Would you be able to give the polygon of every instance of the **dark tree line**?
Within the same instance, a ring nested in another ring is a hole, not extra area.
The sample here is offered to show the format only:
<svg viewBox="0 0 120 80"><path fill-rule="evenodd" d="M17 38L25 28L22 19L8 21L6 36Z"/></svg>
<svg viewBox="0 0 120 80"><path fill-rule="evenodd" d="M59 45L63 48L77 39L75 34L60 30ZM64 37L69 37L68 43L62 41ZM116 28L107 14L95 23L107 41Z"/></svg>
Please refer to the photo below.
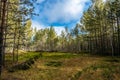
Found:
<svg viewBox="0 0 120 80"><path fill-rule="evenodd" d="M120 1L118 0L110 1L112 0L106 0L105 4L104 2L101 2L100 4L100 0L93 2L93 5L85 12L81 21L83 24L83 26L88 33L87 38L88 38L87 42L88 40L89 51L93 53L98 53L102 55L110 55L114 56L115 55L119 55L120 49L120 41L119 43L120 39L120 30L119 32L120 28Z"/></svg>

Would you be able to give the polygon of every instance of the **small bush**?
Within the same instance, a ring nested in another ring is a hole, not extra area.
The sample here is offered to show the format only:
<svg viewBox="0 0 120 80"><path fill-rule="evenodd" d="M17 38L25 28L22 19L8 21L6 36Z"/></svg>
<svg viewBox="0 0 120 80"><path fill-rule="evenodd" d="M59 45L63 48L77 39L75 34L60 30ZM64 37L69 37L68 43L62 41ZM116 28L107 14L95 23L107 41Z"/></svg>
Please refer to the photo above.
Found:
<svg viewBox="0 0 120 80"><path fill-rule="evenodd" d="M19 70L26 70L30 68L30 64L29 66L28 63L24 63Z"/></svg>
<svg viewBox="0 0 120 80"><path fill-rule="evenodd" d="M13 66L10 68L8 68L8 72L15 72L17 70L26 70L30 68L33 63L34 65L34 61L35 61L40 57L42 56L42 53L34 55L30 54L32 55L29 54L28 56L25 57L29 59L24 62L20 64L17 64Z"/></svg>
<svg viewBox="0 0 120 80"><path fill-rule="evenodd" d="M111 58L113 59L108 59L104 61L110 62L114 62L118 63L120 61L117 59Z"/></svg>
<svg viewBox="0 0 120 80"><path fill-rule="evenodd" d="M8 68L8 72L15 72L15 69L13 68Z"/></svg>
<svg viewBox="0 0 120 80"><path fill-rule="evenodd" d="M29 65L34 64L34 60L35 59L31 58L27 61L25 62Z"/></svg>

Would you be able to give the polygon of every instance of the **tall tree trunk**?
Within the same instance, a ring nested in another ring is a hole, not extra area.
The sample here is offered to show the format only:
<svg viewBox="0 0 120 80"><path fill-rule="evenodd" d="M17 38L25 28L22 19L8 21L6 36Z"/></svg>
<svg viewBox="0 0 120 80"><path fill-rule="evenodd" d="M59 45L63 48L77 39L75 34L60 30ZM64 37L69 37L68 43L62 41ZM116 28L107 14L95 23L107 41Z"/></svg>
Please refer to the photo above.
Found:
<svg viewBox="0 0 120 80"><path fill-rule="evenodd" d="M20 37L20 32L18 28L18 34L17 45L17 53L16 60L18 63L18 57L19 49Z"/></svg>
<svg viewBox="0 0 120 80"><path fill-rule="evenodd" d="M3 66L5 66L5 55L6 43L7 30L8 24L7 25L8 19L8 11L6 11L6 15L5 14L6 18L6 19L4 23L5 24L4 35L3 34L4 38L3 45L4 46L3 49ZM8 9L8 5L6 5L6 10Z"/></svg>
<svg viewBox="0 0 120 80"><path fill-rule="evenodd" d="M95 52L96 54L97 52L96 51L98 51L97 39L97 30L96 32L97 29L95 27L95 49L96 47Z"/></svg>
<svg viewBox="0 0 120 80"><path fill-rule="evenodd" d="M15 62L15 54L16 42L16 26L15 29L14 33L13 46L13 53L12 51L13 57L13 62Z"/></svg>
<svg viewBox="0 0 120 80"><path fill-rule="evenodd" d="M118 55L120 52L120 30L119 26L120 28L119 21L119 17L117 17L117 32L118 36L117 34L118 38L118 50L117 48L118 51Z"/></svg>
<svg viewBox="0 0 120 80"><path fill-rule="evenodd" d="M110 35L110 45L111 49L110 47L112 54L111 55L113 58L114 54L114 37L115 39L114 34L114 24L112 19L112 22L111 31L109 35Z"/></svg>
<svg viewBox="0 0 120 80"><path fill-rule="evenodd" d="M1 75L3 62L3 46L4 48L3 44L3 40L4 42L3 37L4 33L4 29L5 25L4 27L5 20L6 8L6 4L7 0L2 0L0 1L2 5L1 6L1 10L2 8L1 12L0 16L1 15L0 31L0 77Z"/></svg>

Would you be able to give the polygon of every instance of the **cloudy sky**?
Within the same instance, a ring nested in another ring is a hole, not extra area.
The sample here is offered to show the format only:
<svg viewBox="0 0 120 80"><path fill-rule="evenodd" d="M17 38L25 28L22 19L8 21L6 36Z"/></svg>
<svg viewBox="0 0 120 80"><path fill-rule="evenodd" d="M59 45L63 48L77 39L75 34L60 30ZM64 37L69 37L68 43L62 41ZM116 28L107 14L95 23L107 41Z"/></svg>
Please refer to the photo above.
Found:
<svg viewBox="0 0 120 80"><path fill-rule="evenodd" d="M69 29L74 27L76 24L77 22L78 24L83 13L83 11L84 11L89 7L91 3L90 0L37 0L36 4L35 5L35 13L39 14L39 16L33 16L32 19L32 27L36 27L38 29L49 27L51 26L51 25L55 27L55 31L56 30L59 35L60 33L60 31L65 29L63 28L67 26Z"/></svg>

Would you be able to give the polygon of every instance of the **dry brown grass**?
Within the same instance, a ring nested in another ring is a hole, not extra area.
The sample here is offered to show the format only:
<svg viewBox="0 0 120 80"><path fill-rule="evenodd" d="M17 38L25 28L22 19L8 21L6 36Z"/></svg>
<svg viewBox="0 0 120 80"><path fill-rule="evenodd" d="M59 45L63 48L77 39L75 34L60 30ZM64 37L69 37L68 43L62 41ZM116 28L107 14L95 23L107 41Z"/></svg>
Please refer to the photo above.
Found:
<svg viewBox="0 0 120 80"><path fill-rule="evenodd" d="M2 73L3 80L111 80L106 77L107 76L108 76L112 73L107 70L106 71L105 73L105 69L108 69L108 67L112 68L114 70L113 73L114 79L110 79L113 80L119 80L120 78L120 72L119 72L120 70L119 65L120 67L120 62L111 62L113 63L105 61L104 59L107 59L104 57L88 56L82 56L80 55L68 57L63 56L63 58L58 56L57 57L59 58L57 59L56 60L55 56L54 57L51 55L60 55L60 54L51 53L48 55L48 53L44 53L45 57L41 58L34 63L34 65L32 65L30 69L24 71L22 70L17 71L12 73L8 72L6 71L8 70L4 70L3 75ZM57 66L48 66L45 64L52 61L61 62L62 62L62 65L55 67ZM78 78L73 78L79 73L77 72L81 72L81 75L78 75ZM108 74L105 76L102 74L104 73ZM91 67L91 65L96 66L98 67ZM106 64L108 65L106 65L105 65L105 68L103 68L105 63ZM109 66L109 65L113 65L113 64L116 66ZM48 59L46 56L49 56ZM101 65L103 65L103 66L101 68ZM61 54L63 55L65 55L66 54ZM100 68L99 66L97 65L100 65ZM114 67L117 66L119 67Z"/></svg>

